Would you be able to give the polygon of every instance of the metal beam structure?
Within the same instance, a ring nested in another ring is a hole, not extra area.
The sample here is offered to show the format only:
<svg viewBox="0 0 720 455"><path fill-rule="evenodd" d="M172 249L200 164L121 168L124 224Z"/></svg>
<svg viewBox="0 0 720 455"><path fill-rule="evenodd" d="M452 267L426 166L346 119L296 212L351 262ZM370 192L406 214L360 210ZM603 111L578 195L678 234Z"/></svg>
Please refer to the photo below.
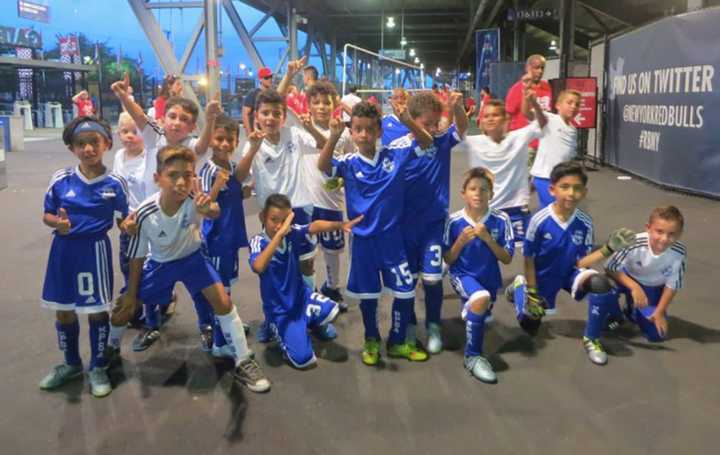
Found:
<svg viewBox="0 0 720 455"><path fill-rule="evenodd" d="M472 20L469 25L468 29L466 33L465 38L458 54L457 59L456 65L458 64L464 55L467 50L469 45L472 40L474 30L480 19L483 13L488 2L488 0L481 0L476 10Z"/></svg>
<svg viewBox="0 0 720 455"><path fill-rule="evenodd" d="M206 90L208 102L219 94L220 86L219 75L220 65L217 53L218 46L217 37L217 24L218 0L205 0L204 16L205 18L205 45L207 85Z"/></svg>
<svg viewBox="0 0 720 455"><path fill-rule="evenodd" d="M186 47L180 60L180 64L181 70L184 74L193 51L203 31L205 24L205 19L204 15L200 16L192 33L189 41Z"/></svg>
<svg viewBox="0 0 720 455"><path fill-rule="evenodd" d="M231 0L222 0L224 8L244 47L254 66L258 69L266 66L254 43L252 38Z"/></svg>

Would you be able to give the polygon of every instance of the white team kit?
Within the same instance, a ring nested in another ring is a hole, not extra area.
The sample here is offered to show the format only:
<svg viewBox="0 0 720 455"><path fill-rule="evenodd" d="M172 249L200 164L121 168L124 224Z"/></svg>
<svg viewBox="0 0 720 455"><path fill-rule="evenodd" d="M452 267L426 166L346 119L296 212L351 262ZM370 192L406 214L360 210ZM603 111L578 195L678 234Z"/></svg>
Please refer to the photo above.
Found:
<svg viewBox="0 0 720 455"><path fill-rule="evenodd" d="M636 240L633 245L614 254L607 262L607 269L613 272L624 272L642 285L650 287L664 286L677 291L683 286L685 271L686 249L682 243L676 242L659 254L655 254L650 247L647 232L636 234Z"/></svg>
<svg viewBox="0 0 720 455"><path fill-rule="evenodd" d="M530 171L531 176L548 179L554 166L562 162L571 160L576 156L577 142L577 129L571 124L566 123L559 115L550 112L546 112L547 123L542 129L542 135L533 165Z"/></svg>

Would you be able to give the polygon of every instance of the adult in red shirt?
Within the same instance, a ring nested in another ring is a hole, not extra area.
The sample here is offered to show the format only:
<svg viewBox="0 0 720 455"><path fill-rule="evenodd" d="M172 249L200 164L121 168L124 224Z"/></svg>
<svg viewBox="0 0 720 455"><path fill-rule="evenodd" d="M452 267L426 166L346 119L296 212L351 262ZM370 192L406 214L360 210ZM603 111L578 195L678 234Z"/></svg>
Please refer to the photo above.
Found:
<svg viewBox="0 0 720 455"><path fill-rule="evenodd" d="M527 58L525 68L526 74L510 88L506 97L506 112L510 116L509 131L519 129L529 124L528 120L523 114L521 109L524 90L524 80L529 79L532 88L538 103L544 111L551 111L552 101L552 91L549 82L542 80L544 72L546 60L542 55L534 54ZM534 140L529 145L529 158L531 166L538 146L538 140Z"/></svg>
<svg viewBox="0 0 720 455"><path fill-rule="evenodd" d="M78 111L78 116L95 116L95 111L93 103L87 90L83 90L74 96L73 96L72 100L76 106Z"/></svg>
<svg viewBox="0 0 720 455"><path fill-rule="evenodd" d="M173 96L181 96L183 91L182 81L177 77L173 75L167 75L163 81L159 95L155 100L153 106L155 110L155 121L162 122L165 116L165 106L167 99Z"/></svg>

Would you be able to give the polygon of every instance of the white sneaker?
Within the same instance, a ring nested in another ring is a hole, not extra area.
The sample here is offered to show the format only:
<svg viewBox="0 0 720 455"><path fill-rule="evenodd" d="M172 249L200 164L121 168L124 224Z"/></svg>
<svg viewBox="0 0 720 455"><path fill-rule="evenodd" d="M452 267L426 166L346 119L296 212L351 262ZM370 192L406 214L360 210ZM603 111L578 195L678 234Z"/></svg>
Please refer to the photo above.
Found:
<svg viewBox="0 0 720 455"><path fill-rule="evenodd" d="M88 372L91 394L95 397L103 397L109 395L112 391L112 386L106 371L105 368L96 367Z"/></svg>
<svg viewBox="0 0 720 455"><path fill-rule="evenodd" d="M436 354L440 353L443 349L443 345L441 331L441 325L434 323L430 323L427 329L428 337L427 348L428 352L432 354Z"/></svg>
<svg viewBox="0 0 720 455"><path fill-rule="evenodd" d="M235 381L244 384L250 390L257 393L262 393L270 390L271 384L269 380L265 375L261 368L253 358L248 358L240 363L236 368L233 376L234 376Z"/></svg>
<svg viewBox="0 0 720 455"><path fill-rule="evenodd" d="M597 365L606 365L608 360L607 355L599 341L600 340L592 340L586 337L583 337L583 344L586 352L591 362Z"/></svg>
<svg viewBox="0 0 720 455"><path fill-rule="evenodd" d="M464 365L471 375L483 382L488 383L496 383L497 379L496 375L491 365L487 359L481 356L473 356L471 357L465 357L464 361Z"/></svg>

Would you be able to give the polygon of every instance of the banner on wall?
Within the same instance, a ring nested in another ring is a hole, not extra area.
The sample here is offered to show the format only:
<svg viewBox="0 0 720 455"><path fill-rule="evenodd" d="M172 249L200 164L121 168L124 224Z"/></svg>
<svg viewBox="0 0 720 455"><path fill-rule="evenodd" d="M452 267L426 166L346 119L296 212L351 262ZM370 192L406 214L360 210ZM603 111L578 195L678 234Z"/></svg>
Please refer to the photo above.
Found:
<svg viewBox="0 0 720 455"><path fill-rule="evenodd" d="M478 93L482 88L490 85L490 63L496 63L500 61L500 30L497 28L489 29L477 30L475 34L476 48L476 89Z"/></svg>
<svg viewBox="0 0 720 455"><path fill-rule="evenodd" d="M608 49L606 65L608 77L607 122L604 145L605 157L609 163L663 185L714 196L720 196L720 80L720 29L720 8L712 8L664 19L610 40Z"/></svg>

